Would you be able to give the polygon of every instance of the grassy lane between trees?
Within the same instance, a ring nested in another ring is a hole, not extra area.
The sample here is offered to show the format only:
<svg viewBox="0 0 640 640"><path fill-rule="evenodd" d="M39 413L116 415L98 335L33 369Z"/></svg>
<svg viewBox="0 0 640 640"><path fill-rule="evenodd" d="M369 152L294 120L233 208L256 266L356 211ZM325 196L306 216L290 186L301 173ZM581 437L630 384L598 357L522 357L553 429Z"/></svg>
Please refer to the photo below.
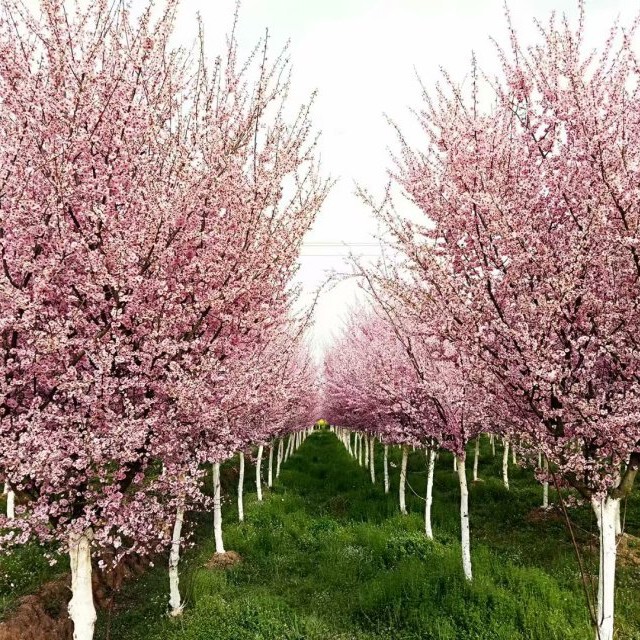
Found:
<svg viewBox="0 0 640 640"><path fill-rule="evenodd" d="M101 613L97 634L98 640L321 640L446 640L474 639L491 640L581 640L592 637L577 563L565 525L554 515L541 518L536 510L542 492L529 471L511 467L511 492L501 487L499 450L493 459L486 439L483 443L480 476L484 481L471 486L471 515L474 582L468 585L462 575L458 537L458 490L450 456L442 453L437 464L434 492L433 522L436 542L428 542L423 535L422 509L424 503L409 489L410 516L399 516L397 506L399 452L394 449L391 494L385 497L381 484L381 455L377 456L378 485L372 486L367 472L356 464L330 432L314 433L284 467L279 482L260 505L253 494L247 495L245 524L236 524L235 497L227 491L224 532L226 547L240 553L242 561L229 569L205 568L214 551L210 521L200 523L197 547L188 553L180 584L188 600L183 617L174 620L166 617L167 569L159 564L125 587L110 614ZM640 568L620 566L617 596L619 640L640 640ZM572 510L576 532L590 571L595 574L596 560L589 542L596 529L588 509ZM409 484L419 495L424 492L424 455L416 450L410 457ZM627 505L626 525L635 536L640 531L640 506L637 496ZM226 467L226 487L234 486L235 462Z"/></svg>

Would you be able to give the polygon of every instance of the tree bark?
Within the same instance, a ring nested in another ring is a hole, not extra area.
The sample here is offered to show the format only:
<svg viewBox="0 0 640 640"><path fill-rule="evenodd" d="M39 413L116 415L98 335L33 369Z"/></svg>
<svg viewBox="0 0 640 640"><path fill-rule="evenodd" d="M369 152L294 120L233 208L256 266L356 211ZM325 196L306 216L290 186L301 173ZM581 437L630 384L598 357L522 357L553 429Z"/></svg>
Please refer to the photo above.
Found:
<svg viewBox="0 0 640 640"><path fill-rule="evenodd" d="M468 492L466 476L465 460L456 456L458 460L458 473L460 488L460 508L461 530L461 542L463 571L466 579L472 581L472 572L470 546L470 531L469 520L468 497Z"/></svg>
<svg viewBox="0 0 640 640"><path fill-rule="evenodd" d="M69 540L69 553L71 573L71 586L72 596L68 606L68 611L74 627L73 640L92 640L96 619L96 612L93 599L92 584L91 543L93 535L92 529L87 529L81 534L71 533Z"/></svg>
<svg viewBox="0 0 640 640"><path fill-rule="evenodd" d="M389 475L388 464L388 446L386 443L384 446L383 464L384 484L384 488L385 494L388 494L390 489Z"/></svg>
<svg viewBox="0 0 640 640"><path fill-rule="evenodd" d="M596 640L613 640L614 634L614 610L615 580L617 545L616 534L616 522L620 499L608 497L601 499L592 499L592 505L597 519L600 536L600 545L597 617Z"/></svg>
<svg viewBox="0 0 640 640"><path fill-rule="evenodd" d="M542 507L547 510L549 506L548 496L549 490L549 483L547 479L543 480L543 496ZM548 460L545 455L543 462L543 468L546 473L549 469Z"/></svg>
<svg viewBox="0 0 640 640"><path fill-rule="evenodd" d="M364 464L365 468L369 468L369 455L368 436L365 434L363 434L363 443L362 443L364 447Z"/></svg>
<svg viewBox="0 0 640 640"><path fill-rule="evenodd" d="M273 485L273 469L274 447L274 442L272 442L270 448L268 463L268 475L267 484L270 489Z"/></svg>
<svg viewBox="0 0 640 640"><path fill-rule="evenodd" d="M279 441L277 458L276 473L276 478L278 478L280 474L281 465L283 460L284 450L284 438L281 438Z"/></svg>
<svg viewBox="0 0 640 640"><path fill-rule="evenodd" d="M370 452L370 476L372 484L375 484L375 437L371 436L369 440Z"/></svg>
<svg viewBox="0 0 640 640"><path fill-rule="evenodd" d="M425 507L425 533L428 539L433 539L433 535L431 517L433 484L435 461L435 451L429 447L426 452L428 465L427 472L427 481Z"/></svg>
<svg viewBox="0 0 640 640"><path fill-rule="evenodd" d="M408 457L408 449L406 445L402 445L402 455L400 476L399 491L399 498L400 512L403 514L407 514L406 502L405 495L406 481Z"/></svg>
<svg viewBox="0 0 640 640"><path fill-rule="evenodd" d="M237 500L238 510L238 517L240 522L244 521L243 491L244 487L245 461L244 453L240 451L239 456L239 469L238 492Z"/></svg>
<svg viewBox="0 0 640 640"><path fill-rule="evenodd" d="M8 519L15 519L15 492L9 488L6 495L6 515Z"/></svg>
<svg viewBox="0 0 640 640"><path fill-rule="evenodd" d="M175 523L174 524L170 554L169 559L169 577L170 595L169 599L170 611L170 616L175 617L181 615L184 606L182 603L179 588L179 573L178 568L180 556L181 540L181 534L184 518L184 507L177 508Z"/></svg>
<svg viewBox="0 0 640 640"><path fill-rule="evenodd" d="M476 436L475 445L474 457L473 470L473 481L476 482L478 481L478 466L479 462L480 444L480 435Z"/></svg>
<svg viewBox="0 0 640 640"><path fill-rule="evenodd" d="M261 467L263 452L263 446L261 443L258 448L257 460L256 465L256 478L257 498L258 502L263 500L262 492L261 477Z"/></svg>
<svg viewBox="0 0 640 640"><path fill-rule="evenodd" d="M508 466L509 458L508 460L509 450L509 441L505 439L504 442L504 448L503 455L502 468L503 482L506 489L509 490Z"/></svg>
<svg viewBox="0 0 640 640"><path fill-rule="evenodd" d="M221 496L220 473L220 467L219 463L213 463L213 505L214 527L214 534L216 554L224 554L225 552L223 541L222 532Z"/></svg>

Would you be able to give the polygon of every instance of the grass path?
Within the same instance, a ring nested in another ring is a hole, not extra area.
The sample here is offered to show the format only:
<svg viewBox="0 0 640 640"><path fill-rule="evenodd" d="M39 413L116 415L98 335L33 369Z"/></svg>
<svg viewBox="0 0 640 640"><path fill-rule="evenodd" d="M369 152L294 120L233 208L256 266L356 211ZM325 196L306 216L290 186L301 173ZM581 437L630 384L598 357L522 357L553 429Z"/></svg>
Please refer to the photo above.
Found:
<svg viewBox="0 0 640 640"><path fill-rule="evenodd" d="M452 472L451 457L443 453L437 463L433 512L435 542L427 541L422 532L422 502L409 490L410 516L401 517L397 511L398 451L392 453L392 493L385 497L381 485L381 460L377 458L378 484L372 487L367 473L352 460L332 433L314 433L287 463L275 488L258 504L253 493L247 496L245 524L236 524L235 496L229 493L224 515L225 546L240 553L244 561L228 570L204 568L213 551L211 522L203 520L198 531L198 545L189 553L182 571L181 588L187 596L187 608L178 621L166 617L167 570L157 565L123 591L111 616L100 614L97 640L125 640L430 640L582 640L592 637L576 564L563 523L555 519L529 523L527 516L539 503L541 490L528 471L512 468L510 493L500 485L500 453L493 459L485 442L479 473L486 480L471 487L472 554L475 580L471 586L463 580L458 540L457 479ZM640 572L636 569L622 569L617 593L619 640L640 640ZM424 455L417 451L410 457L409 482L418 495L424 492ZM580 535L586 540L594 526L587 509L575 513ZM637 500L628 507L627 521L634 534L639 534L640 506ZM235 461L225 469L227 486L234 486ZM247 469L247 487L253 477Z"/></svg>

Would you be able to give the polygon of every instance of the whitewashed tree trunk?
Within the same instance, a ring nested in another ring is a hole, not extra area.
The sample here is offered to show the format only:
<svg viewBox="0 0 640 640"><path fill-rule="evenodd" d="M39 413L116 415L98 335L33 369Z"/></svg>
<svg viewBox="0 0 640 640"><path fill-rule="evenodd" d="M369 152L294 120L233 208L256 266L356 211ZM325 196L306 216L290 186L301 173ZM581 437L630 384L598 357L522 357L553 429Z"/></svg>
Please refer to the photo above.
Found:
<svg viewBox="0 0 640 640"><path fill-rule="evenodd" d="M180 506L177 510L173 530L172 541L169 559L169 577L170 595L169 599L170 611L170 616L175 617L181 615L184 606L181 600L179 588L179 574L178 569L180 556L181 540L181 534L184 518L184 508Z"/></svg>
<svg viewBox="0 0 640 640"><path fill-rule="evenodd" d="M433 485L435 461L435 451L430 448L426 450L428 464L427 473L427 481L425 507L425 533L428 539L433 539L433 535L431 518L432 502Z"/></svg>
<svg viewBox="0 0 640 640"><path fill-rule="evenodd" d="M268 463L268 473L267 484L270 489L273 485L273 468L274 448L275 442L272 442L270 448Z"/></svg>
<svg viewBox="0 0 640 640"><path fill-rule="evenodd" d="M509 441L505 439L504 442L504 447L502 464L502 468L503 482L506 489L509 490L508 466L509 458L508 459L509 451Z"/></svg>
<svg viewBox="0 0 640 640"><path fill-rule="evenodd" d="M10 488L7 493L6 502L6 515L8 519L15 519L15 492Z"/></svg>
<svg viewBox="0 0 640 640"><path fill-rule="evenodd" d="M72 596L68 606L68 611L74 627L73 640L92 640L97 615L94 604L92 588L91 543L93 535L92 529L87 529L80 535L74 533L70 534L69 543L69 553L71 573L71 586Z"/></svg>
<svg viewBox="0 0 640 640"><path fill-rule="evenodd" d="M221 494L220 471L220 467L219 463L213 463L213 506L214 528L214 534L216 554L224 554L225 552L223 541L222 532Z"/></svg>
<svg viewBox="0 0 640 640"><path fill-rule="evenodd" d="M371 436L369 441L370 449L370 476L372 484L375 484L375 437Z"/></svg>
<svg viewBox="0 0 640 640"><path fill-rule="evenodd" d="M390 489L389 475L388 464L388 446L386 443L384 446L383 464L384 484L384 488L385 494L388 494Z"/></svg>
<svg viewBox="0 0 640 640"><path fill-rule="evenodd" d="M399 498L400 512L403 514L407 514L406 501L405 495L407 471L408 455L408 449L406 445L402 445L402 455L400 475L399 492Z"/></svg>
<svg viewBox="0 0 640 640"><path fill-rule="evenodd" d="M549 492L549 483L546 478L543 482L543 494L542 507L546 510L549 506L548 496ZM545 455L543 463L544 472L548 472L549 469L548 460Z"/></svg>
<svg viewBox="0 0 640 640"><path fill-rule="evenodd" d="M280 474L281 465L283 460L284 450L284 440L282 437L279 441L277 457L276 474L276 478L278 478Z"/></svg>
<svg viewBox="0 0 640 640"><path fill-rule="evenodd" d="M256 465L256 478L257 498L258 502L263 500L262 492L261 477L261 467L263 452L263 446L261 443L258 448L257 460Z"/></svg>
<svg viewBox="0 0 640 640"><path fill-rule="evenodd" d="M517 463L517 458L516 447L513 445L511 445L512 457L512 462L515 466Z"/></svg>
<svg viewBox="0 0 640 640"><path fill-rule="evenodd" d="M457 458L455 455L453 458L453 469L454 473L457 473L458 469Z"/></svg>
<svg viewBox="0 0 640 640"><path fill-rule="evenodd" d="M6 481L5 480L3 487L3 494L6 495L8 494L9 490L9 483Z"/></svg>
<svg viewBox="0 0 640 640"><path fill-rule="evenodd" d="M494 458L496 454L495 445L495 436L494 434L490 434L490 440L492 451L492 455Z"/></svg>
<svg viewBox="0 0 640 640"><path fill-rule="evenodd" d="M473 470L473 481L476 482L478 481L478 466L479 462L480 444L480 435L476 436L475 445L474 457Z"/></svg>
<svg viewBox="0 0 640 640"><path fill-rule="evenodd" d="M364 462L364 458L362 441L363 437L362 434L359 434L359 443L358 462L360 466L363 466Z"/></svg>
<svg viewBox="0 0 640 640"><path fill-rule="evenodd" d="M244 487L245 461L244 453L240 451L239 456L239 473L237 502L238 510L238 517L240 522L244 521L243 491Z"/></svg>
<svg viewBox="0 0 640 640"><path fill-rule="evenodd" d="M469 514L468 503L468 492L466 475L465 460L458 457L458 473L460 488L460 508L461 530L461 542L463 570L466 579L472 581L472 568L471 563L470 540Z"/></svg>
<svg viewBox="0 0 640 640"><path fill-rule="evenodd" d="M600 545L597 620L596 640L613 640L614 634L614 610L615 580L617 545L616 536L616 521L620 500L609 497L597 500L593 498L592 505L597 519L600 536Z"/></svg>
<svg viewBox="0 0 640 640"><path fill-rule="evenodd" d="M363 443L362 443L364 447L364 464L365 468L369 468L369 447L368 438L366 434L363 434Z"/></svg>

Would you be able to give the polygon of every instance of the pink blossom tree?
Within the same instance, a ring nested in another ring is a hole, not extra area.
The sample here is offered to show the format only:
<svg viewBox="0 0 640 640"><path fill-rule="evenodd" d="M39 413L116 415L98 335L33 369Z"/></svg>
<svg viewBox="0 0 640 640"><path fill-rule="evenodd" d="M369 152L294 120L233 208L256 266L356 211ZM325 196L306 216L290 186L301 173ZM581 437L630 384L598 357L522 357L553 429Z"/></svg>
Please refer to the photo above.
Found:
<svg viewBox="0 0 640 640"><path fill-rule="evenodd" d="M382 214L406 258L419 293L438 308L452 343L469 352L494 382L496 406L510 409L511 429L536 445L552 464L552 472L565 480L593 505L600 531L600 572L597 611L594 616L597 638L607 640L613 637L616 514L620 499L631 491L640 460L639 381L637 352L639 259L638 250L638 64L630 43L634 30L613 29L599 54L583 54L583 11L577 30L552 19L535 46L525 49L511 28L511 53L500 52L504 77L489 81L496 102L490 113L481 111L478 93L483 76L474 71L470 101L450 82L433 97L426 95L421 119L427 142L416 151L404 140L395 178L429 219L429 225L414 225L400 220L388 209Z"/></svg>

